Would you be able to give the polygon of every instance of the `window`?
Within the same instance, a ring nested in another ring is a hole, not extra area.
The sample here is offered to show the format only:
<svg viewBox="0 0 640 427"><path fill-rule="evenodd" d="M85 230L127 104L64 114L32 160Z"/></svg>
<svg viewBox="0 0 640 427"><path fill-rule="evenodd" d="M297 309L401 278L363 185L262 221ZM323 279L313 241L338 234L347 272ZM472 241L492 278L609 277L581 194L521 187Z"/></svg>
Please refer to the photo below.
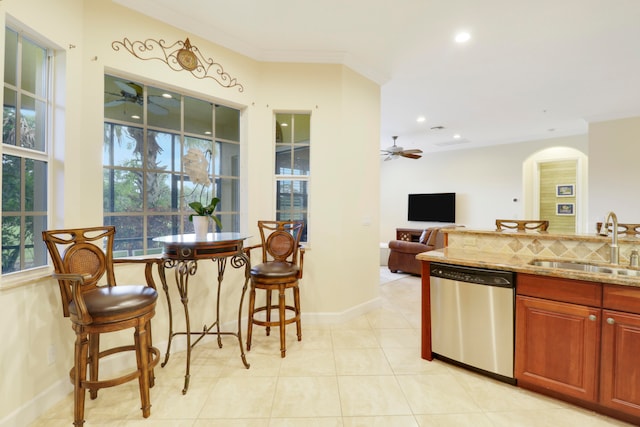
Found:
<svg viewBox="0 0 640 427"><path fill-rule="evenodd" d="M301 240L307 242L308 224L308 192L310 148L310 114L300 114L276 113L275 118L276 122L275 147L276 152L275 161L276 191L276 220L302 220L305 224Z"/></svg>
<svg viewBox="0 0 640 427"><path fill-rule="evenodd" d="M46 247L41 243L41 232L47 228L47 180L51 101L50 96L51 52L22 33L6 28L5 33L4 68L4 91L2 147L2 273L12 273L47 265Z"/></svg>
<svg viewBox="0 0 640 427"><path fill-rule="evenodd" d="M195 199L206 205L214 196L220 199L216 213L221 220L224 232L239 232L240 169L240 114L239 110L162 88L150 86L121 77L105 75L105 110L103 167L104 225L115 225L117 231L114 249L116 256L140 255L146 253L157 253L161 251L160 244L152 241L154 237L172 234L193 233L193 227L188 218L192 211L188 204ZM212 185L203 191L200 185L196 188L184 170L183 157L191 147L205 152Z"/></svg>

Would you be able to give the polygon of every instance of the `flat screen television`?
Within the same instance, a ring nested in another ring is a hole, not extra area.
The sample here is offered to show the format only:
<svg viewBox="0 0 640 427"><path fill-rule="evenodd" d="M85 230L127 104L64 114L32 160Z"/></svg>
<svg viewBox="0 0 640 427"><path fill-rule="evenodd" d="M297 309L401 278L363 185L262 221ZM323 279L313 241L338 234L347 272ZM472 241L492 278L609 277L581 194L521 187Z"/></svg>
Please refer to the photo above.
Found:
<svg viewBox="0 0 640 427"><path fill-rule="evenodd" d="M408 221L438 222L455 223L456 219L455 213L456 209L456 198L455 193L431 193L427 194L408 194Z"/></svg>

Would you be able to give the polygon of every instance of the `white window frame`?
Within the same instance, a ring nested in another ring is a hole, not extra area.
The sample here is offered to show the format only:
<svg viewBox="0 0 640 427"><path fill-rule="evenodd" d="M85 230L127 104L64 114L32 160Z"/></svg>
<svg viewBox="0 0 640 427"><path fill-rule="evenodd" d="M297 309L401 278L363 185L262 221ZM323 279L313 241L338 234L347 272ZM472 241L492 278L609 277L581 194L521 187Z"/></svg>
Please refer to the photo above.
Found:
<svg viewBox="0 0 640 427"><path fill-rule="evenodd" d="M44 138L44 151L39 151L21 147L16 145L0 144L0 155L9 155L44 162L47 166L46 189L47 193L46 208L46 227L51 223L52 189L51 182L52 172L53 134L54 119L53 115L55 72L55 50L52 43L41 36L25 29L19 22L7 15L2 40L3 47L5 43L6 28L16 32L19 38L19 44L22 39L26 38L31 42L46 50L46 91L45 98L40 100L46 103ZM0 289L7 289L30 283L34 280L50 275L51 268L49 264L49 258L44 245L41 246L46 261L44 265L37 266L2 274L0 284ZM3 88L10 87L20 96L21 90L21 85L9 86L3 82ZM17 75L21 74L20 53L18 53L17 60ZM40 236L33 236L35 246L40 242ZM4 106L4 92L3 90L2 99Z"/></svg>
<svg viewBox="0 0 640 427"><path fill-rule="evenodd" d="M205 139L211 139L215 151L216 143L238 145L241 158L242 156L241 143L243 130L242 123L242 110L238 107L226 102L216 101L209 99L202 95L190 93L182 89L159 83L153 83L143 78L130 76L120 73L107 71L103 75L126 80L131 80L138 84L142 85L146 109L147 90L151 87L155 89L165 89L184 97L191 98L238 111L240 123L238 140L229 140L215 135L215 108L214 110L212 134ZM147 115L143 113L142 123L110 119L103 115L103 124L109 123L115 125L136 127L142 130L146 142L147 135L151 131L164 132L175 135L180 139L180 150L183 152L185 138L191 138L202 137L184 130L183 125L181 129L165 129L149 124ZM148 240L152 237L147 235L147 220L154 214L147 210L146 202L143 202L143 209L135 212L103 212L103 217L107 224L106 218L129 217L141 217L145 228L141 237L143 245L140 251L146 253L156 253L158 248L147 247ZM211 180L222 179L233 181L237 181L238 191L237 198L238 210L217 211L236 222L237 230L233 230L239 233L241 226L241 205L242 187L244 182L242 174L235 176L218 174L214 171L210 171ZM192 212L181 196L178 210L161 213L161 216L168 215L181 217L178 233L192 233L191 227L184 227L185 220ZM139 168L130 168L117 165L102 165L103 170L140 171L144 174L153 170L146 169L146 162L142 161L143 167ZM184 164L180 163L180 172L174 175L180 175L180 181L188 179L188 174L183 170ZM181 120L184 125L184 111L181 112ZM139 255L129 253L116 256L123 256ZM222 229L222 232L233 231L226 229Z"/></svg>
<svg viewBox="0 0 640 427"><path fill-rule="evenodd" d="M279 213L284 211L278 208L278 181L290 181L305 182L307 191L306 194L307 197L305 209L298 211L294 209L288 210L291 212L302 212L305 218L304 222L305 226L301 242L305 243L309 243L309 224L310 220L309 215L310 193L311 163L311 144L312 134L311 130L313 126L312 122L313 118L312 112L307 110L301 111L279 111L273 111L274 130L273 135L274 157L274 170L277 163L277 148L278 144L283 144L277 142L278 125L277 118L278 115L307 115L309 118L309 141L305 144L298 144L294 143L293 138L290 144L292 148L307 146L309 150L309 171L307 175L289 174L279 174L274 171L274 215L277 220L279 217ZM293 135L296 131L292 129L291 131Z"/></svg>

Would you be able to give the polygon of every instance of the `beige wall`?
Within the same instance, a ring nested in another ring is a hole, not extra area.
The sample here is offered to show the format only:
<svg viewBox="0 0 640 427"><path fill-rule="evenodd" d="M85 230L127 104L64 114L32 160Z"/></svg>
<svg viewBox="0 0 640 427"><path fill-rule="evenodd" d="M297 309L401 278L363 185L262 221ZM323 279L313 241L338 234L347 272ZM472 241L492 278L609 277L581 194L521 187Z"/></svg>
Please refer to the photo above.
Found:
<svg viewBox="0 0 640 427"><path fill-rule="evenodd" d="M260 63L103 0L68 1L30 0L5 0L0 3L1 17L11 16L59 46L58 64L65 74L65 83L57 89L55 158L52 165L54 182L52 227L75 227L102 223L102 168L103 76L106 70L178 88L192 94L233 105L242 110L242 230L257 239L256 220L274 218L273 148L273 112L278 111L306 111L312 113L309 239L302 289L302 306L305 322L332 320L358 313L377 303L378 266L379 194L374 189L379 181L378 153L380 97L378 85L340 65ZM4 342L0 354L2 373L0 425L23 425L67 392L73 335L68 320L62 319L57 285L47 277L8 284L3 278L0 288ZM223 87L209 79L197 80L187 72L174 72L159 61L141 61L124 51L111 49L113 40L163 39L169 43L186 37L206 55L212 57L245 87L243 92ZM232 321L240 296L242 274L230 268L223 289L223 321ZM191 285L191 301L211 301L213 294L214 263L202 263ZM154 322L154 339L164 354L167 326L167 305L161 297ZM212 303L192 307L193 325L212 322ZM140 281L143 276L134 268L122 268L117 271L121 283ZM181 328L182 309L172 287L174 312ZM56 351L55 363L47 365L48 352L52 348Z"/></svg>
<svg viewBox="0 0 640 427"><path fill-rule="evenodd" d="M617 215L620 222L627 223L640 223L640 168L638 164L640 157L640 117L632 117L626 119L603 121L591 123L589 127L589 179L590 183L589 206L589 221L593 230L597 221L603 221L608 211L614 211Z"/></svg>

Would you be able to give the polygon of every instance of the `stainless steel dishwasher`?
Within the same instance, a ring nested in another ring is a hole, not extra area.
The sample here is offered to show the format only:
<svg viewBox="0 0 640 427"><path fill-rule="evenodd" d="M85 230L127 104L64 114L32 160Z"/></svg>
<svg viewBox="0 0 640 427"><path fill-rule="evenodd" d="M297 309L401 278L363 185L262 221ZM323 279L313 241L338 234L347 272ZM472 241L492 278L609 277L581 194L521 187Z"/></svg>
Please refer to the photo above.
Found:
<svg viewBox="0 0 640 427"><path fill-rule="evenodd" d="M515 383L514 374L514 328L515 274L510 272L437 263L430 263L430 288L432 351L437 358L467 367L506 382Z"/></svg>

